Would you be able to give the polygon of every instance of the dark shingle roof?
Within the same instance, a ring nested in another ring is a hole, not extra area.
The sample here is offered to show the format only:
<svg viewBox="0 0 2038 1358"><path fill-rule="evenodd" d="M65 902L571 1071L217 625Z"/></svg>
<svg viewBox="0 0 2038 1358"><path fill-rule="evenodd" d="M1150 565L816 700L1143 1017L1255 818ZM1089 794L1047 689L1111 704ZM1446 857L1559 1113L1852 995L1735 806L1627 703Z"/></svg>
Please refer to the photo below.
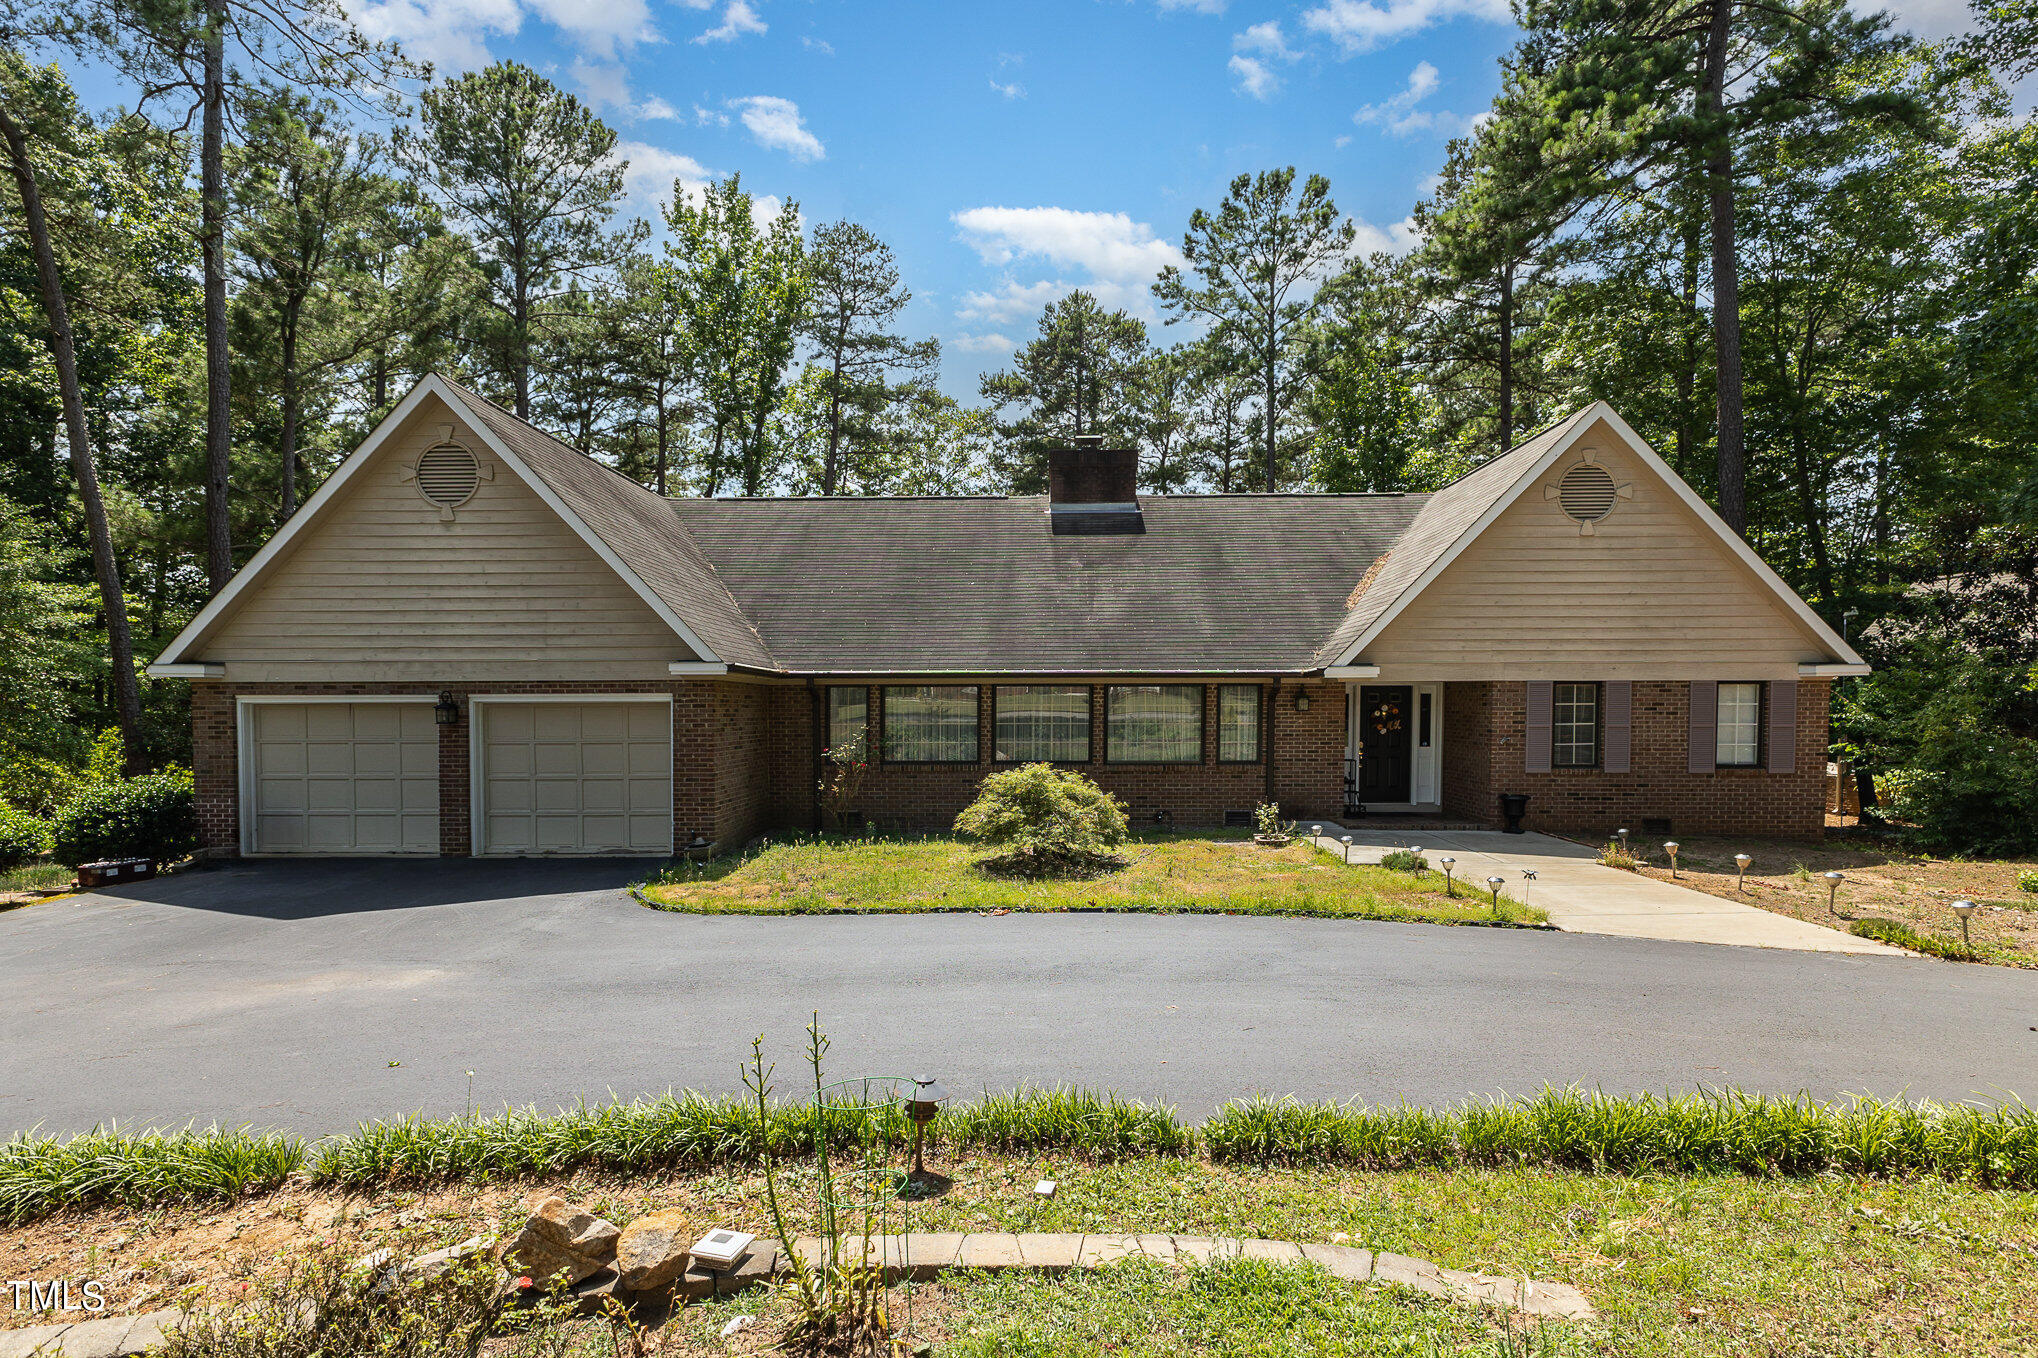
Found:
<svg viewBox="0 0 2038 1358"><path fill-rule="evenodd" d="M1049 532L1046 498L675 500L672 508L781 666L796 672L934 673L1281 672L1309 670L1324 640L1347 614L1347 598L1365 572L1417 515L1425 496L1144 496L1146 533L1126 536L1055 536Z"/></svg>

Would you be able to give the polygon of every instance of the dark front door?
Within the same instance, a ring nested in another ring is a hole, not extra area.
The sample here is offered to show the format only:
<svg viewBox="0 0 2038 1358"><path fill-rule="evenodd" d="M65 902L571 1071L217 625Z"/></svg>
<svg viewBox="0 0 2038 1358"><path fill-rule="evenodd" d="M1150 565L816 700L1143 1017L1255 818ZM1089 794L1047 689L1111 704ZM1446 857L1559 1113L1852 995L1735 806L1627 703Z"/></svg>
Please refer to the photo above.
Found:
<svg viewBox="0 0 2038 1358"><path fill-rule="evenodd" d="M1363 686L1360 691L1360 750L1359 797L1365 803L1407 803L1411 794L1411 754L1412 688L1408 686Z"/></svg>

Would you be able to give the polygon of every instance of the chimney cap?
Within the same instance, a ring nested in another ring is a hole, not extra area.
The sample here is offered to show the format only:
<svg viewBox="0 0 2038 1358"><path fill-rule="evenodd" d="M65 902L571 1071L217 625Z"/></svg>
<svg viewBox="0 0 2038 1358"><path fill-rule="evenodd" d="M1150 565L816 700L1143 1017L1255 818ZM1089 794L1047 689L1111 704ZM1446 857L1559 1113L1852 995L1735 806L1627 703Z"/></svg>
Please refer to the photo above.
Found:
<svg viewBox="0 0 2038 1358"><path fill-rule="evenodd" d="M1100 433L1086 433L1073 436L1072 442L1075 447L1085 449L1101 449L1104 445L1104 436Z"/></svg>

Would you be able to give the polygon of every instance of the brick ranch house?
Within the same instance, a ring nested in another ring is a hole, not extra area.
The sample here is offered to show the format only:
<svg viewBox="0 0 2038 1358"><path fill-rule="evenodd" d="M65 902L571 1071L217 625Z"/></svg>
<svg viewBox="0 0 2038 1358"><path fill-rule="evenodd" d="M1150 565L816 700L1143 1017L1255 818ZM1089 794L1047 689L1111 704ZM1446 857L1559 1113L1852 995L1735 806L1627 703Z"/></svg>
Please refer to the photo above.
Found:
<svg viewBox="0 0 2038 1358"><path fill-rule="evenodd" d="M663 499L441 376L421 382L149 669L192 682L196 779L206 851L233 854L662 854L820 822L816 783L824 746L862 729L875 756L859 816L889 827L942 827L990 771L1033 759L1076 765L1126 801L1136 824L1221 825L1268 799L1303 819L1402 811L1494 824L1503 793L1527 793L1530 828L1819 835L1830 679L1867 667L1604 403L1584 408L1434 494L1139 496L1133 453L1081 446L1052 454L1050 495L904 499Z"/></svg>

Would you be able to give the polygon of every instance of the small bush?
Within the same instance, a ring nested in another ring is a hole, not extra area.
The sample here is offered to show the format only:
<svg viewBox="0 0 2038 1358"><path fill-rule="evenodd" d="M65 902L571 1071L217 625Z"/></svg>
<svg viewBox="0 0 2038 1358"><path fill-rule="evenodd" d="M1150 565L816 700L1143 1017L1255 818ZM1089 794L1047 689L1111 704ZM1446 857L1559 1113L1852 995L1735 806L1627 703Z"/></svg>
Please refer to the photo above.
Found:
<svg viewBox="0 0 2038 1358"><path fill-rule="evenodd" d="M176 771L90 786L60 810L52 826L54 855L66 865L110 859L147 857L159 861L177 860L192 851L198 843L193 783L189 771Z"/></svg>
<svg viewBox="0 0 2038 1358"><path fill-rule="evenodd" d="M1404 849L1387 853L1380 861L1381 867L1414 874L1418 874L1428 869L1428 862L1422 855L1413 851Z"/></svg>
<svg viewBox="0 0 2038 1358"><path fill-rule="evenodd" d="M1047 875L1108 865L1118 861L1108 852L1124 842L1129 828L1124 804L1080 773L1037 762L984 778L977 798L955 819L955 832L1008 852L996 865L1026 875Z"/></svg>
<svg viewBox="0 0 2038 1358"><path fill-rule="evenodd" d="M1278 802L1259 803L1254 809L1254 819L1257 834L1270 837L1291 835L1296 827L1296 821L1282 821Z"/></svg>
<svg viewBox="0 0 2038 1358"><path fill-rule="evenodd" d="M2038 871L2025 870L2018 873L2016 883L2019 889L2028 893L2038 893Z"/></svg>
<svg viewBox="0 0 2038 1358"><path fill-rule="evenodd" d="M0 869L12 868L35 861L49 852L51 847L51 834L49 825L37 816L0 805Z"/></svg>
<svg viewBox="0 0 2038 1358"><path fill-rule="evenodd" d="M1618 840L1611 840L1603 847L1598 858L1600 864L1616 869L1633 872L1638 870L1641 860L1633 854Z"/></svg>

